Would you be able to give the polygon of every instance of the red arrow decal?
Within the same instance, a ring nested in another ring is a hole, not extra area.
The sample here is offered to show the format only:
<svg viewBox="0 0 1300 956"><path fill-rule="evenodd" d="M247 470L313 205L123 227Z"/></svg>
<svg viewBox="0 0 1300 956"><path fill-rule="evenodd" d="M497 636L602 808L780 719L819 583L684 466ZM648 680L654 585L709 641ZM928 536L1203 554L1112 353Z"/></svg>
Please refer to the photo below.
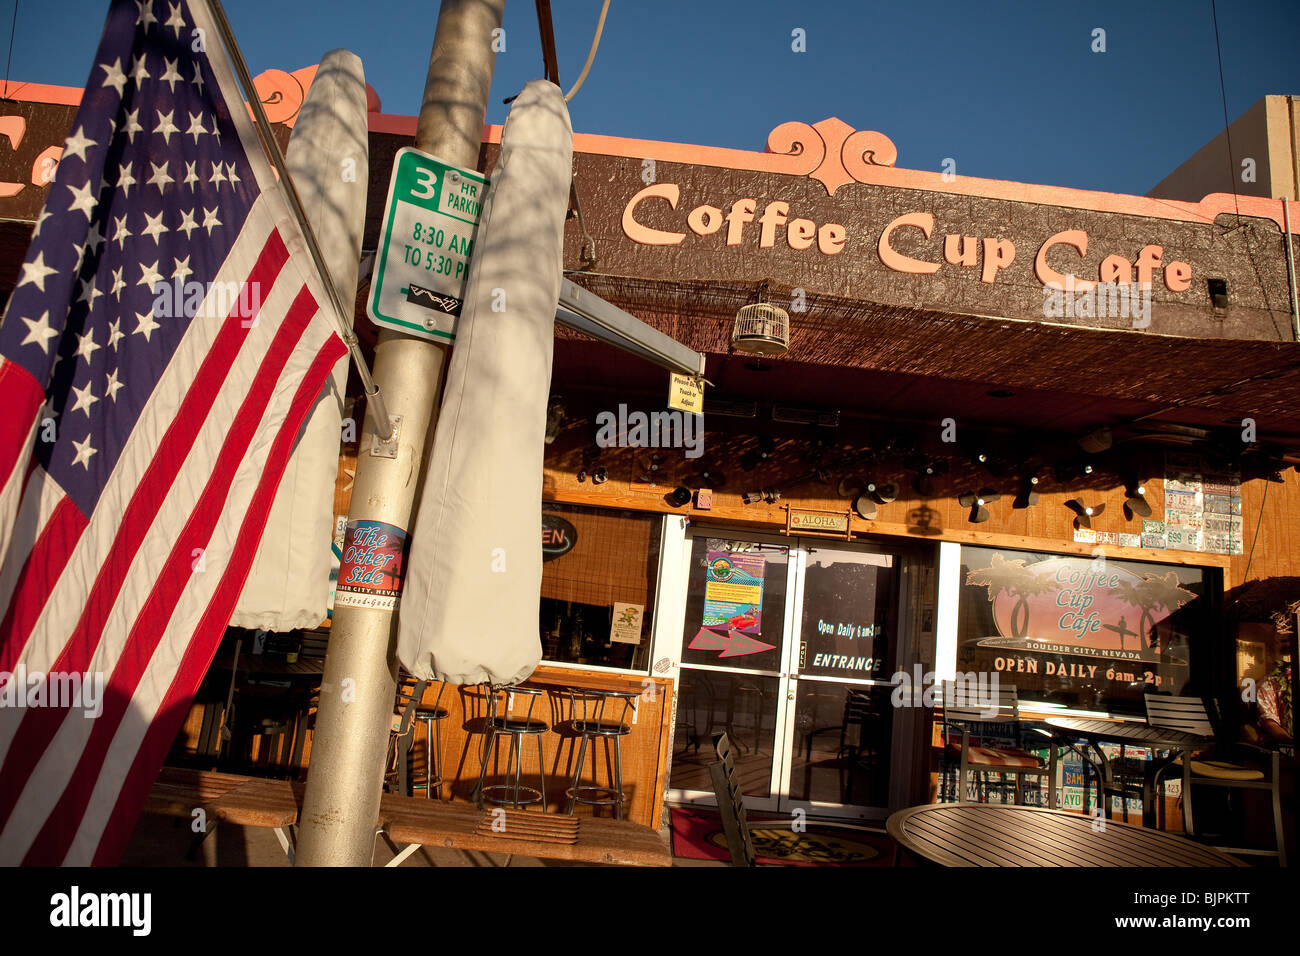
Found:
<svg viewBox="0 0 1300 956"><path fill-rule="evenodd" d="M719 659L759 653L767 650L774 649L775 645L764 643L752 635L732 629L724 635L703 626L697 633L688 646L689 649L700 650L720 650Z"/></svg>

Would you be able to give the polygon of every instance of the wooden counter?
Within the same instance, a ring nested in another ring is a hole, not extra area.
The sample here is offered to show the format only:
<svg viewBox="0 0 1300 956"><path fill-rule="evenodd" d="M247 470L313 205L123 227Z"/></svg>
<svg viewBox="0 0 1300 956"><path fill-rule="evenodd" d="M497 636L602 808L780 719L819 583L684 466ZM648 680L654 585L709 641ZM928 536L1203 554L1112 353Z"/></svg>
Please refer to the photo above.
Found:
<svg viewBox="0 0 1300 956"><path fill-rule="evenodd" d="M625 819L660 829L671 738L672 680L542 665L525 684L548 691L535 705L534 716L554 728L567 716L567 700L562 693L563 687L631 691L639 694L630 733L621 739ZM441 723L444 799L467 802L478 779L486 703L481 686L450 686L443 693L440 705L450 713ZM551 730L541 736L548 812L563 812L567 806L566 789L570 786L580 738ZM422 796L425 767L425 724L417 722L411 751L413 788ZM584 765L583 782L590 785L593 766L599 770L599 785L607 785L605 749L602 741L588 746ZM524 737L523 785L536 787L538 765L536 740ZM486 784L503 782L509 741L503 737L498 740L498 757L488 768ZM432 707L442 686L434 683L427 689L422 703ZM577 814L592 816L592 807L578 804ZM606 711L607 720L618 716L622 705ZM600 816L613 816L609 808L600 808Z"/></svg>

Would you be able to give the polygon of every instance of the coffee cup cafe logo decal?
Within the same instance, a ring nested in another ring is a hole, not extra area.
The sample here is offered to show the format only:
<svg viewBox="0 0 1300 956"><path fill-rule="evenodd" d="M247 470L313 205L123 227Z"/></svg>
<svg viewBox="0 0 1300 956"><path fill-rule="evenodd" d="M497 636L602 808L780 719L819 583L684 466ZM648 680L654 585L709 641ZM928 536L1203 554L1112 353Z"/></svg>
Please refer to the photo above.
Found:
<svg viewBox="0 0 1300 956"><path fill-rule="evenodd" d="M1015 262L1025 260L1027 252L1012 239L1001 236L971 236L952 231L938 236L935 230L958 223L939 224L930 211L908 211L891 219L878 233L862 237L850 235L844 224L808 218L782 198L767 199L760 209L758 197L701 197L702 202L683 201L682 185L666 181L647 184L626 201L621 220L624 234L635 243L652 246L678 246L690 238L697 249L708 243L772 250L778 243L811 256L834 257L864 240L873 244L880 263L894 272L924 275L964 268L978 269L981 282L991 284ZM1190 289L1193 269L1186 261L1165 260L1162 246L1147 243L1132 260L1116 251L1109 251L1090 278L1068 265L1087 256L1091 237L1085 229L1065 229L1052 234L1033 252L1032 270L1042 286L1085 293L1096 285L1138 286L1147 291L1159 280L1171 292L1180 293ZM817 124L787 123L774 130L768 140L769 152L806 157L804 173L821 182L832 197L838 187L853 182L872 182L871 167L892 166L897 152L884 134L853 130L839 120L829 119Z"/></svg>
<svg viewBox="0 0 1300 956"><path fill-rule="evenodd" d="M965 584L986 587L999 636L980 639L977 646L1001 652L1027 652L1145 663L1185 663L1171 659L1162 645L1164 629L1157 626L1172 613L1198 595L1182 588L1176 572L1138 574L1108 562L1073 558L1054 558L1029 565L1022 559L1009 560L995 552L989 567L970 570ZM1042 662L1044 674L1052 675L1060 668L1078 668L1078 664L1055 663L1050 659ZM1059 676L1081 676L1067 672ZM1040 661L1033 661L1035 672Z"/></svg>

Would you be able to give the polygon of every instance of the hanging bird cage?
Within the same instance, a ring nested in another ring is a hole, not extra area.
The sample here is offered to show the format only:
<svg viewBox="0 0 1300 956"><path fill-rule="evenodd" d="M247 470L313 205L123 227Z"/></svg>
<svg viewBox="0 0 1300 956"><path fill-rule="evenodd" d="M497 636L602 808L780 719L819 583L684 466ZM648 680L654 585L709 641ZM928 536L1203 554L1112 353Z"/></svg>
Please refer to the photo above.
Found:
<svg viewBox="0 0 1300 956"><path fill-rule="evenodd" d="M740 351L761 356L777 356L786 353L789 345L789 315L786 310L765 302L742 306L736 314L731 340L734 348Z"/></svg>

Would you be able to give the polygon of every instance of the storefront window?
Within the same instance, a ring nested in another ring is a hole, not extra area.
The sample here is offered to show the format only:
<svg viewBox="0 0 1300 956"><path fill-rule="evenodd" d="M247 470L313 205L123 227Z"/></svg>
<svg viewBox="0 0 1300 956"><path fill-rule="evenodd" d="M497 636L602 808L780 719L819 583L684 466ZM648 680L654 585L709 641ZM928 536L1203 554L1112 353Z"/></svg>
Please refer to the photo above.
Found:
<svg viewBox="0 0 1300 956"><path fill-rule="evenodd" d="M1242 687L1248 740L1269 744L1288 743L1294 739L1291 699L1292 663L1292 644L1295 626L1294 611L1282 611L1271 621L1240 621L1236 628L1236 654L1237 686Z"/></svg>
<svg viewBox="0 0 1300 956"><path fill-rule="evenodd" d="M543 568L540 611L540 628L544 661L648 671L655 582L659 564L660 516L633 512L584 508L548 503L543 506Z"/></svg>
<svg viewBox="0 0 1300 956"><path fill-rule="evenodd" d="M1188 692L1199 640L1208 619L1207 589L1210 573L1201 568L965 546L961 550L961 584L956 667L961 672L997 673L1000 684L1015 686L1022 701L1139 716L1144 715L1143 695L1148 689L1177 695Z"/></svg>

